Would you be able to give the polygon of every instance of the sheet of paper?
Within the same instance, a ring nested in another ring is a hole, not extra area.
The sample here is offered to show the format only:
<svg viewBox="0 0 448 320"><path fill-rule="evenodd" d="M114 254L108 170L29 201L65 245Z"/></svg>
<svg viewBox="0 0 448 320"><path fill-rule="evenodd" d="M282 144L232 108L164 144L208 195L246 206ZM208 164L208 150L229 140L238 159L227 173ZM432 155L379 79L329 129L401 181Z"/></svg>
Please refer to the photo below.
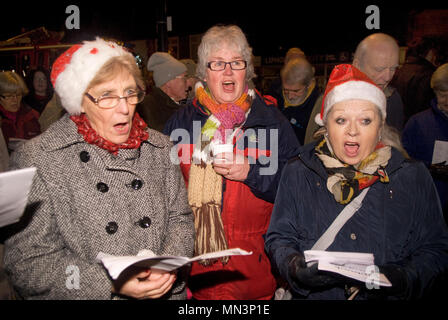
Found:
<svg viewBox="0 0 448 320"><path fill-rule="evenodd" d="M0 173L0 227L18 222L24 211L27 201L33 178L36 172L36 168L32 167L33 168L28 168L4 172L5 173Z"/></svg>
<svg viewBox="0 0 448 320"><path fill-rule="evenodd" d="M304 252L305 260L308 264L318 263L318 269L320 270L332 272L360 281L373 286L379 285L380 286L391 286L391 284L384 274L380 273L374 262L374 255L371 253L345 252L337 252L317 250L308 250Z"/></svg>
<svg viewBox="0 0 448 320"><path fill-rule="evenodd" d="M437 164L446 161L446 164L448 164L448 141L446 141L436 140L434 144L434 149L433 153L432 164Z"/></svg>
<svg viewBox="0 0 448 320"><path fill-rule="evenodd" d="M304 252L306 262L315 261L325 261L330 263L345 264L350 264L348 263L357 264L362 264L369 265L374 264L374 258L373 254L369 253L347 252L324 251L322 250L308 250Z"/></svg>
<svg viewBox="0 0 448 320"><path fill-rule="evenodd" d="M392 285L383 273L375 272L375 266L371 265L349 264L339 265L323 261L319 261L318 265L318 269L320 270L332 272L363 282L367 284L391 287Z"/></svg>
<svg viewBox="0 0 448 320"><path fill-rule="evenodd" d="M113 279L117 279L122 272L130 266L159 269L167 271L172 271L194 261L219 258L224 256L239 255L251 255L253 252L248 252L239 248L234 248L221 251L205 254L191 258L179 256L157 256L148 250L142 250L135 256L114 256L101 252L96 256L97 261L103 264Z"/></svg>

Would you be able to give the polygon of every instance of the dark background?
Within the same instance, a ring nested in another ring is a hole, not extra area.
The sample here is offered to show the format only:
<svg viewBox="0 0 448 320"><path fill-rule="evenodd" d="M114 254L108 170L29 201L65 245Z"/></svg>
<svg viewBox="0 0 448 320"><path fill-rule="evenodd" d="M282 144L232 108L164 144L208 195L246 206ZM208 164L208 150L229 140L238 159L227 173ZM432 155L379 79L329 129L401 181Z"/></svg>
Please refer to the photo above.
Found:
<svg viewBox="0 0 448 320"><path fill-rule="evenodd" d="M231 23L239 25L246 34L255 54L259 56L282 56L287 49L294 46L302 48L307 54L343 51L353 51L360 40L369 34L375 32L385 32L395 37L401 45L406 45L409 15L424 9L448 9L447 1L422 1L418 4L377 1L295 1L272 0L268 1L177 1L171 0L159 1L113 1L67 1L53 2L37 1L24 4L18 1L3 1L1 8L2 17L0 21L0 41L8 39L26 31L43 26L52 31L65 31L64 42L72 43L92 39L97 35L124 41L143 39L153 39L157 37L156 22L161 3L166 2L166 15L172 16L173 29L167 36L179 36L204 33L209 27L218 23ZM80 8L80 30L66 30L65 21L70 14L64 13L69 4L75 4ZM368 30L364 24L369 14L364 13L369 4L376 4L380 10L380 30Z"/></svg>

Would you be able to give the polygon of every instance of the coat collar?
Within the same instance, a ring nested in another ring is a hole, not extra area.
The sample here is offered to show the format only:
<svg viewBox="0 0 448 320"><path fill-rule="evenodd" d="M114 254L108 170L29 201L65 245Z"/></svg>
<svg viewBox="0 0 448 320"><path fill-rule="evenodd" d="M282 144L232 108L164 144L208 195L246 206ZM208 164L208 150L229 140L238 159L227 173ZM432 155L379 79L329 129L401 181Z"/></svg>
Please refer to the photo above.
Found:
<svg viewBox="0 0 448 320"><path fill-rule="evenodd" d="M78 133L76 124L69 118L70 116L69 114L65 114L62 118L49 127L45 132L41 134L41 138L42 144L44 151L53 151L61 149L79 143L85 143L83 137ZM149 135L147 140L142 143L148 143L158 148L163 148L169 146L168 143L160 134L156 134L154 130L148 129Z"/></svg>
<svg viewBox="0 0 448 320"><path fill-rule="evenodd" d="M156 101L161 102L158 107L165 107L169 109L176 110L180 108L182 106L177 103L170 97L161 89L157 87L154 87L150 93L148 94L153 96L153 97Z"/></svg>

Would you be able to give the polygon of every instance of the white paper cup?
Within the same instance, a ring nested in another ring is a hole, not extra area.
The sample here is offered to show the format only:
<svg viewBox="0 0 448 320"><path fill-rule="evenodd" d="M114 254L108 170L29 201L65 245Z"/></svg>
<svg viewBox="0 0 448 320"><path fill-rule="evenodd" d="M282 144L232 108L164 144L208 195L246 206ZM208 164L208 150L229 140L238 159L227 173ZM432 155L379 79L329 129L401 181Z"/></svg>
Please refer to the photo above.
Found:
<svg viewBox="0 0 448 320"><path fill-rule="evenodd" d="M213 156L215 156L221 153L233 153L233 144L216 144L218 145L214 145L212 149Z"/></svg>
<svg viewBox="0 0 448 320"><path fill-rule="evenodd" d="M223 164L232 163L233 157L233 145L231 144L218 144L220 145L215 145L212 147L212 151L214 159L213 162L217 164ZM226 156L226 158L216 158L217 156L218 155L224 153L228 153L232 154L232 159L228 159L229 155Z"/></svg>

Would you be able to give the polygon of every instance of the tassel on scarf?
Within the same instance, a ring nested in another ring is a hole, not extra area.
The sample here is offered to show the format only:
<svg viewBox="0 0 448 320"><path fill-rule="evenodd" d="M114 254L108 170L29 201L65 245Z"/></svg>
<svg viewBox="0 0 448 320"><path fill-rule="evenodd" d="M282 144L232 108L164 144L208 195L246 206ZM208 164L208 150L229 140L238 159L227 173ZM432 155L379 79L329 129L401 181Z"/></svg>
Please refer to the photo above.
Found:
<svg viewBox="0 0 448 320"><path fill-rule="evenodd" d="M206 253L228 249L228 245L223 224L221 214L223 177L215 172L212 165L212 158L210 152L211 144L217 143L220 144L227 141L226 132L231 132L245 121L247 112L252 102L251 92L247 89L239 100L231 104L217 104L211 96L208 90L201 85L196 87L196 95L199 101L211 114L201 129L201 133L195 144L189 176L188 189L188 200L194 214L196 235L195 244L195 255L200 255ZM203 265L211 265L215 260L204 260L198 262ZM227 263L229 260L229 256L219 258L222 263Z"/></svg>

